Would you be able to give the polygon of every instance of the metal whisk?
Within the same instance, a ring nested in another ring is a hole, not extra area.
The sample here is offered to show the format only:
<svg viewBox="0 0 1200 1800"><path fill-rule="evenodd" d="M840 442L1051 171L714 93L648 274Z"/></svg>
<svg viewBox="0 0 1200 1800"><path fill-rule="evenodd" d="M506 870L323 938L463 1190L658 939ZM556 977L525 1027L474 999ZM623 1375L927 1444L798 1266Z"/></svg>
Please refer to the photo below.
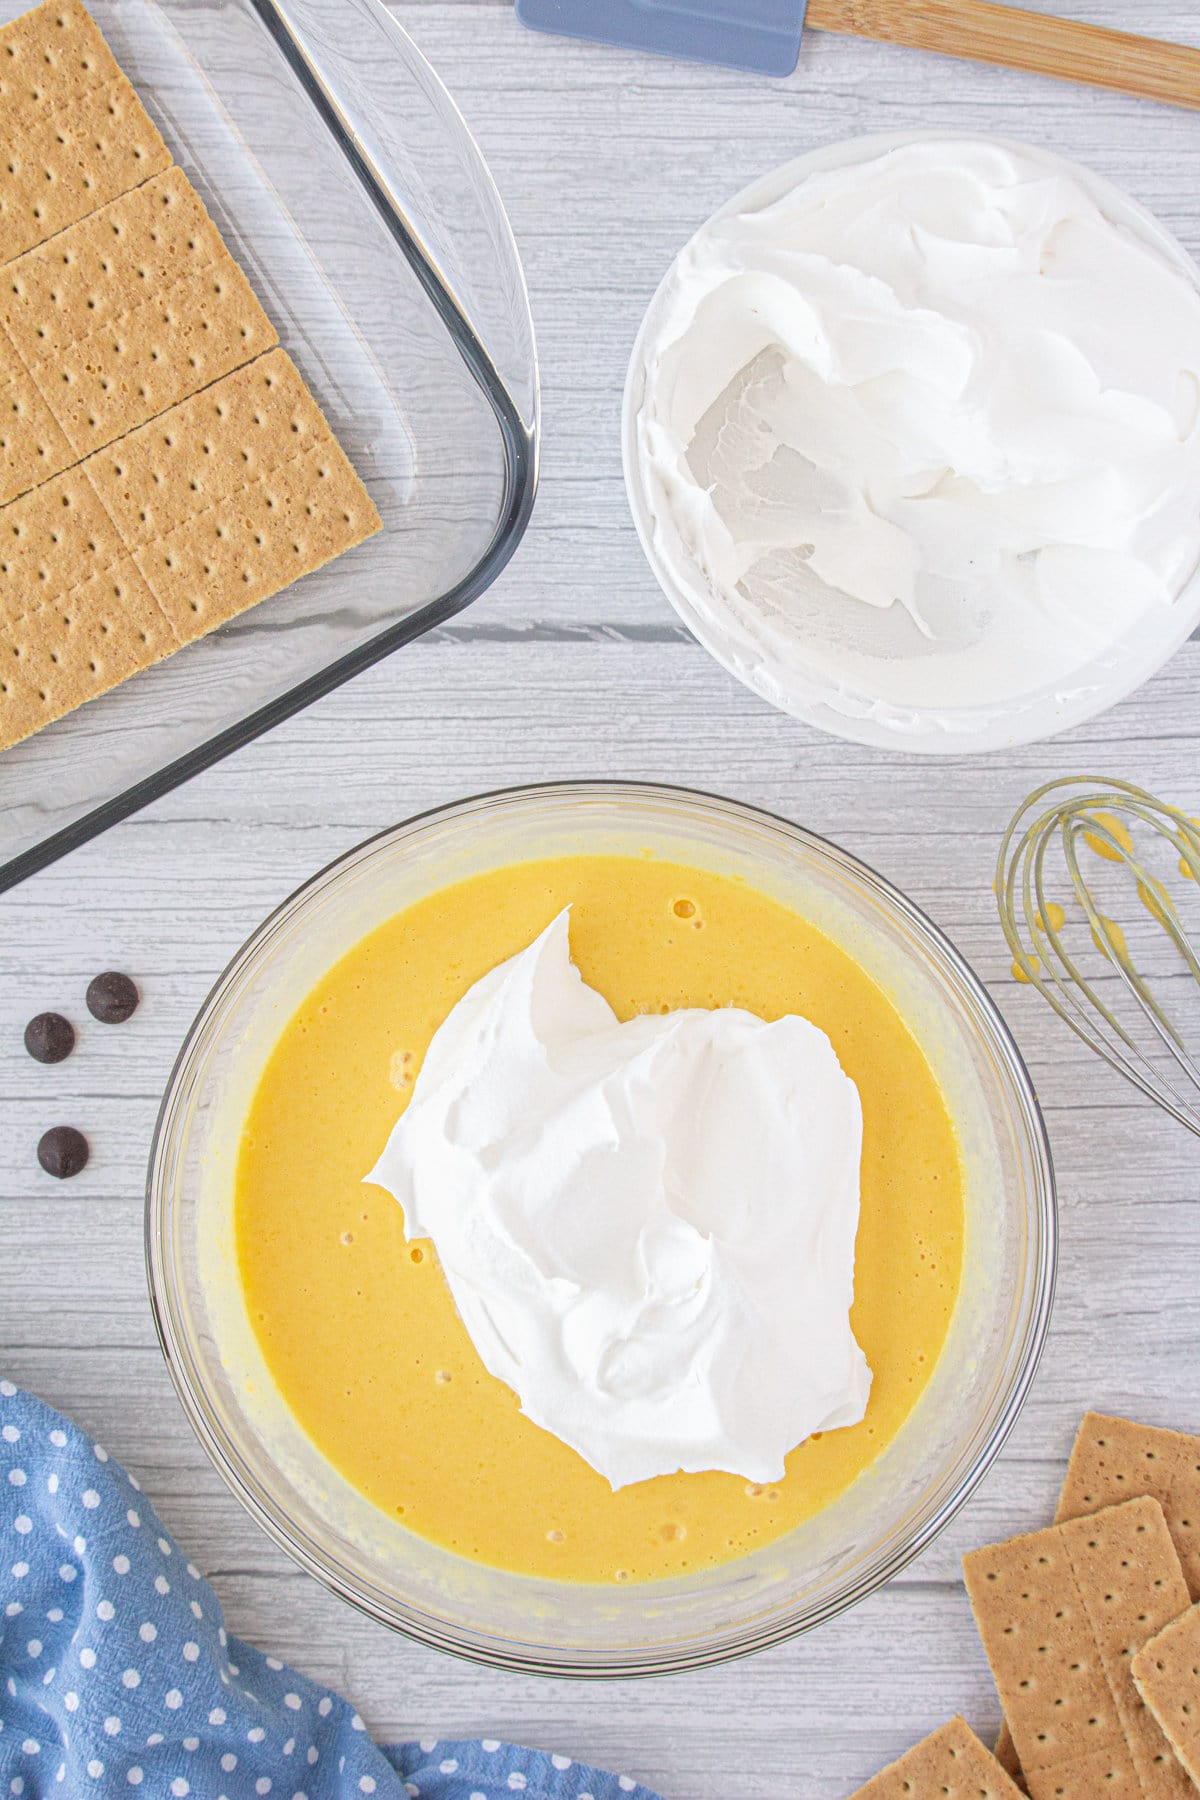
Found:
<svg viewBox="0 0 1200 1800"><path fill-rule="evenodd" d="M1127 781L1084 775L1047 783L1027 798L1006 830L998 857L996 890L1002 926L1014 957L1014 973L1031 983L1090 1048L1193 1133L1200 1135L1200 1067L1190 1046L1200 1044L1200 966L1186 920L1190 910L1200 919L1200 822Z"/></svg>

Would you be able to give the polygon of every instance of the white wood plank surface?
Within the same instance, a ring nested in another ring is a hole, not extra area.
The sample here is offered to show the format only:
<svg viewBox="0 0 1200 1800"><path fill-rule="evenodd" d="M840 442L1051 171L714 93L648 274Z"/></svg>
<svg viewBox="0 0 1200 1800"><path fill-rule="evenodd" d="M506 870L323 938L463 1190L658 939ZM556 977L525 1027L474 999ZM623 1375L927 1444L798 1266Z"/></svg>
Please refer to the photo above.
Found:
<svg viewBox="0 0 1200 1800"><path fill-rule="evenodd" d="M1200 1171L1194 1143L1094 1062L1011 977L989 887L999 831L1025 790L1053 774L1088 769L1131 776L1200 812L1200 642L1192 641L1151 685L1100 720L1053 743L979 760L923 761L844 746L774 713L726 676L677 627L641 559L621 494L617 422L625 359L643 306L675 248L714 205L765 167L820 142L868 129L939 125L1011 132L1077 155L1133 190L1200 250L1199 116L813 33L796 77L781 84L522 34L504 0L409 0L397 10L456 93L492 161L527 264L545 371L544 484L527 540L496 589L464 616L0 900L0 1366L93 1429L134 1470L223 1597L232 1628L350 1693L379 1737L477 1732L511 1735L637 1774L675 1800L836 1800L955 1707L986 1729L998 1711L957 1571L965 1547L1048 1518L1074 1424L1087 1403L1198 1429ZM141 1262L141 1187L158 1098L191 1015L228 957L265 912L324 861L407 813L487 786L572 775L626 775L697 785L776 809L846 844L911 893L953 937L992 987L1029 1060L1049 1118L1060 1178L1064 1245L1052 1341L1032 1398L1001 1462L946 1536L884 1593L814 1636L735 1667L651 1684L574 1685L487 1674L419 1649L361 1619L298 1572L262 1538L208 1467L182 1417L153 1338ZM1200 43L1200 14L1177 0L1097 0L1080 15ZM86 1019L81 994L91 973L124 966L144 983L145 1003L131 1026L109 1031ZM93 1138L93 1163L75 1183L55 1184L35 1167L36 1137L56 1121L78 1122ZM25 1019L55 1005L83 1024L78 1052L57 1070L36 1067L20 1048Z"/></svg>

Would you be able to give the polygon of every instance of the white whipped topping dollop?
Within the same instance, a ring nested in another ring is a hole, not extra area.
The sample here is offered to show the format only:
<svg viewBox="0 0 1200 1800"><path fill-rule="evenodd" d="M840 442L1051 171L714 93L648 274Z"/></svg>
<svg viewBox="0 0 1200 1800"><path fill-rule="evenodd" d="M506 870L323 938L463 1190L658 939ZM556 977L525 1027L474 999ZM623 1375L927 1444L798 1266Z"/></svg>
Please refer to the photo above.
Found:
<svg viewBox="0 0 1200 1800"><path fill-rule="evenodd" d="M797 1015L769 1023L733 1007L640 1016L622 1024L571 963L566 911L528 947L481 978L456 1005L433 1037L410 1098L368 1180L386 1187L404 1206L406 1236L432 1238L459 1313L486 1368L517 1392L525 1415L572 1447L616 1488L672 1471L725 1470L761 1483L782 1477L785 1454L813 1432L857 1423L864 1414L872 1376L850 1327L861 1148L860 1098L823 1031Z"/></svg>
<svg viewBox="0 0 1200 1800"><path fill-rule="evenodd" d="M915 141L822 168L755 189L762 203L730 203L682 251L651 306L630 374L631 493L650 552L685 617L720 656L776 703L883 719L893 728L965 730L964 708L999 715L1044 703L1048 729L1082 680L1117 686L1141 653L1142 626L1174 648L1172 604L1200 560L1200 298L1193 266L1172 239L1113 189L1059 158L1017 145L972 138Z"/></svg>

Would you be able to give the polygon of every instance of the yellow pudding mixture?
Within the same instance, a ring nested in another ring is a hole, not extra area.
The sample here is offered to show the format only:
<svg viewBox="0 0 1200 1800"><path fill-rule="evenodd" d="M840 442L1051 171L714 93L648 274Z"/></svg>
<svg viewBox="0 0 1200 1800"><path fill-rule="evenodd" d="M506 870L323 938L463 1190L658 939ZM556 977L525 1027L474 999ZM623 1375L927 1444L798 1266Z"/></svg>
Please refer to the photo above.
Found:
<svg viewBox="0 0 1200 1800"><path fill-rule="evenodd" d="M886 994L849 955L797 914L739 881L643 856L578 856L520 863L452 885L396 916L358 943L315 988L285 1028L254 1095L240 1148L235 1205L239 1270L250 1318L286 1405L323 1455L376 1506L422 1537L498 1568L580 1582L640 1581L727 1562L781 1535L834 1501L895 1437L928 1381L945 1339L961 1276L964 1190L957 1142L944 1097L919 1047ZM864 1130L853 1327L874 1375L867 1415L858 1426L814 1436L789 1455L783 1480L763 1487L722 1472L662 1476L616 1492L572 1450L521 1415L515 1393L485 1371L457 1314L430 1242L406 1244L401 1206L381 1188L364 1183L404 1105L432 1035L473 982L527 945L569 903L572 959L623 1020L640 1012L736 1005L769 1020L797 1012L824 1029L861 1096Z"/></svg>

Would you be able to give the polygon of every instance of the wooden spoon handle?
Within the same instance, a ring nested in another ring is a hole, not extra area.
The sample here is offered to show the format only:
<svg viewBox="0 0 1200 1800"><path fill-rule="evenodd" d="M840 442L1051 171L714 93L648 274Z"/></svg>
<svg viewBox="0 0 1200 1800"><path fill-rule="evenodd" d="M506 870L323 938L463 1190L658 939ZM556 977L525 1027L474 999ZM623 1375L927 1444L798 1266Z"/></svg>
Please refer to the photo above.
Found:
<svg viewBox="0 0 1200 1800"><path fill-rule="evenodd" d="M1200 50L1054 17L984 0L809 0L806 22L814 27L1058 77L1200 110Z"/></svg>

